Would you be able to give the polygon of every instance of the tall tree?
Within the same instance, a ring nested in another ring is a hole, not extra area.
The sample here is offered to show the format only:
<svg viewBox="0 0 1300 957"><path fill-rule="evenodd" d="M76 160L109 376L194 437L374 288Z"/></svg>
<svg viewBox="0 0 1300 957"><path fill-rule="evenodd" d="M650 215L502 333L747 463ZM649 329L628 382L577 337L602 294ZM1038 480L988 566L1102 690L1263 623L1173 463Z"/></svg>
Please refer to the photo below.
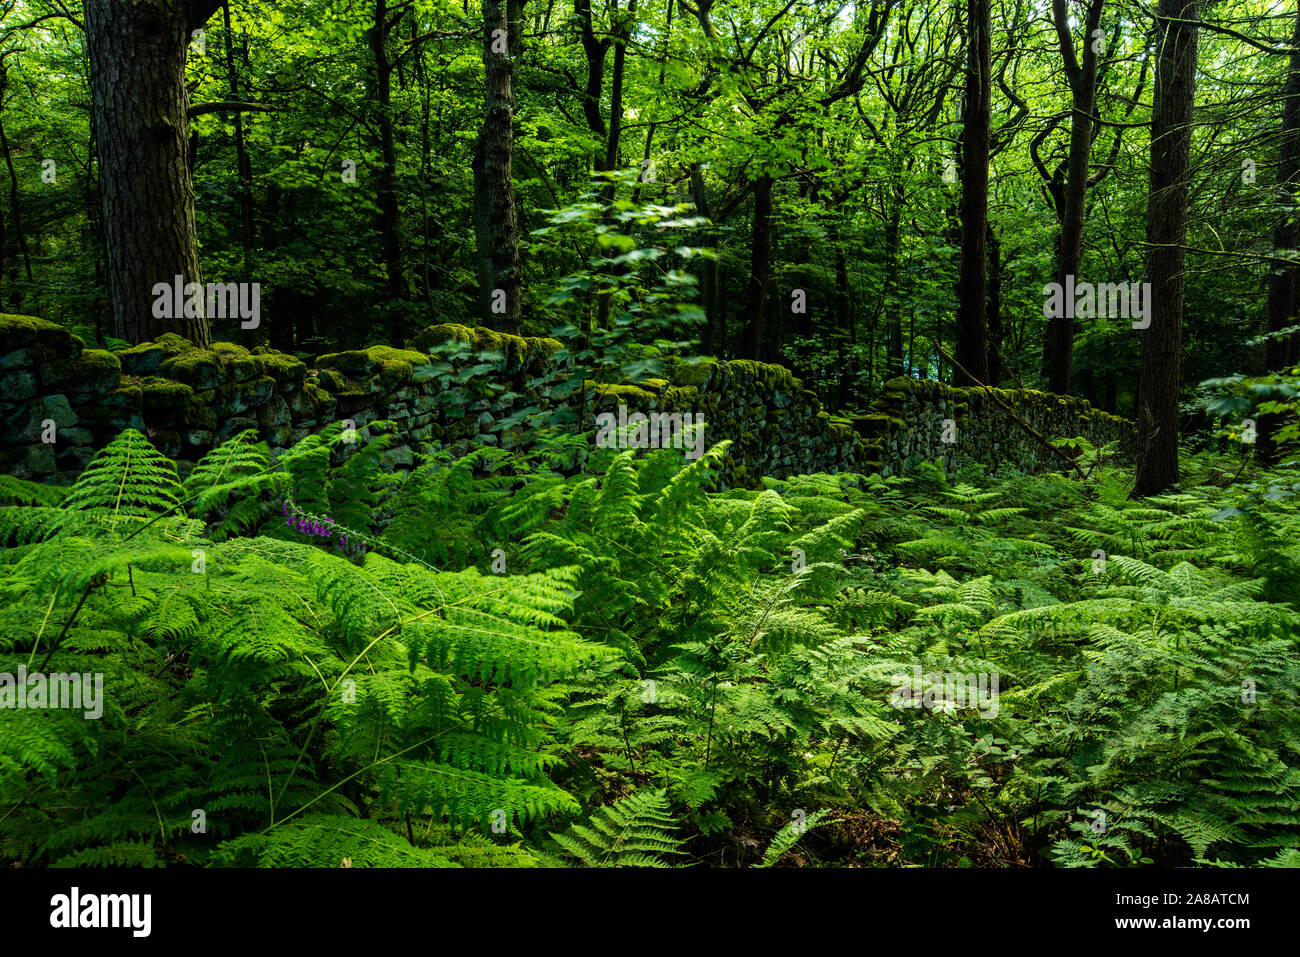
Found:
<svg viewBox="0 0 1300 957"><path fill-rule="evenodd" d="M172 331L202 346L210 342L209 328L206 316L155 317L153 287L160 282L201 282L195 224L193 188L188 160L188 98L184 74L191 35L220 7L220 0L175 0L147 4L131 0L83 0L97 141L114 335L135 343Z"/></svg>
<svg viewBox="0 0 1300 957"><path fill-rule="evenodd" d="M988 346L986 302L987 280L986 246L991 110L991 0L968 0L968 50L962 146L961 233L961 257L957 307L956 360L960 367L954 370L954 384L969 385L974 379L985 383L988 378Z"/></svg>
<svg viewBox="0 0 1300 957"><path fill-rule="evenodd" d="M1088 0L1084 22L1084 38L1081 58L1077 56L1068 17L1066 0L1052 0L1052 18L1071 95L1071 123L1067 166L1062 201L1057 273L1057 282L1065 289L1068 276L1078 277L1081 260L1086 193L1088 185L1098 69L1098 55L1103 49L1099 26L1105 0ZM1051 348L1049 362L1049 390L1062 395L1069 393L1073 352L1074 323L1068 308L1051 320Z"/></svg>
<svg viewBox="0 0 1300 957"><path fill-rule="evenodd" d="M1178 420L1183 318L1185 248L1189 186L1191 175L1190 152L1194 106L1199 18L1198 0L1160 0L1156 16L1157 49L1151 128L1150 165L1146 227L1146 281L1150 283L1149 326L1142 334L1138 406L1138 464L1134 496L1156 494L1179 481Z"/></svg>
<svg viewBox="0 0 1300 957"><path fill-rule="evenodd" d="M499 331L516 334L521 330L522 279L519 246L519 224L512 170L514 149L513 140L515 61L522 48L519 23L526 0L482 0L483 26L482 56L485 68L485 111L474 160L475 205L474 218L479 267L480 321Z"/></svg>
<svg viewBox="0 0 1300 957"><path fill-rule="evenodd" d="M1272 244L1275 250L1293 250L1300 242L1300 230L1297 226L1296 190L1300 185L1300 3L1298 3L1285 84L1276 178L1277 199L1280 212L1273 227ZM1267 308L1267 332L1273 334L1265 341L1264 362L1266 372L1277 372L1297 361L1297 350L1300 340L1296 335L1278 336L1279 331L1294 324L1296 320L1297 293L1300 277L1293 266L1275 266L1270 269ZM1273 437L1279 423L1277 415L1263 415L1259 422L1259 445L1261 456L1267 461L1275 461L1278 453Z"/></svg>
<svg viewBox="0 0 1300 957"><path fill-rule="evenodd" d="M399 228L399 207L396 189L396 149L392 103L392 76L394 64L388 53L388 38L406 13L404 5L392 13L386 0L376 0L373 22L367 36L373 61L369 77L372 86L371 99L375 106L376 120L381 158L377 201L377 223L388 280L387 332L391 341L401 342L400 311L395 307L406 295Z"/></svg>

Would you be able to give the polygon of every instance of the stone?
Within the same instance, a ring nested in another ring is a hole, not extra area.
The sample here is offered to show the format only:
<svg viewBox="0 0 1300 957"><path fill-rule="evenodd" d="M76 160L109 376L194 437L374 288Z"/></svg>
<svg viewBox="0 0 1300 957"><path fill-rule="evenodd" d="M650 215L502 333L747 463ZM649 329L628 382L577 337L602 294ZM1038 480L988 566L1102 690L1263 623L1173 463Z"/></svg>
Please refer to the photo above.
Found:
<svg viewBox="0 0 1300 957"><path fill-rule="evenodd" d="M56 453L55 457L59 472L66 472L79 473L83 471L92 459L96 451L93 447L80 445L65 449Z"/></svg>
<svg viewBox="0 0 1300 957"><path fill-rule="evenodd" d="M33 372L21 370L0 374L0 395L11 401L29 399L36 395L36 377Z"/></svg>
<svg viewBox="0 0 1300 957"><path fill-rule="evenodd" d="M60 355L53 347L40 343L33 343L25 347L15 349L0 356L0 370L6 370L22 368L29 369L35 369L45 364L59 359Z"/></svg>
<svg viewBox="0 0 1300 957"><path fill-rule="evenodd" d="M78 425L80 420L71 407L66 397L60 394L33 398L13 416L6 419L0 426L0 441L13 444L22 444L41 441L46 420L53 420L56 431Z"/></svg>
<svg viewBox="0 0 1300 957"><path fill-rule="evenodd" d="M66 443L71 446L86 446L93 445L94 440L93 431L87 428L71 427L64 429L59 429L57 436L60 443Z"/></svg>
<svg viewBox="0 0 1300 957"><path fill-rule="evenodd" d="M257 420L263 437L269 444L282 446L288 444L291 431L291 416L289 408L284 399L279 396L273 396L257 413Z"/></svg>
<svg viewBox="0 0 1300 957"><path fill-rule="evenodd" d="M84 342L59 324L31 316L0 313L0 343L4 343L6 347L22 347L34 344L47 346L56 354L76 359L84 347Z"/></svg>
<svg viewBox="0 0 1300 957"><path fill-rule="evenodd" d="M161 361L158 370L163 376L201 391L211 389L228 380L223 374L215 354L205 350L192 349L188 352L169 357Z"/></svg>
<svg viewBox="0 0 1300 957"><path fill-rule="evenodd" d="M405 446L395 446L384 451L380 457L380 462L385 469L391 470L401 467L411 467L414 463L414 458L410 449Z"/></svg>
<svg viewBox="0 0 1300 957"><path fill-rule="evenodd" d="M117 386L121 376L121 364L117 354L101 349L86 349L76 358L61 358L44 364L41 368L41 382L45 389L55 388L66 393L85 396L101 394Z"/></svg>
<svg viewBox="0 0 1300 957"><path fill-rule="evenodd" d="M238 416L232 416L221 422L215 434L214 441L219 444L236 435L250 429L256 431L258 427L257 421L251 418Z"/></svg>
<svg viewBox="0 0 1300 957"><path fill-rule="evenodd" d="M126 375L153 375L159 372L162 362L169 357L195 350L194 344L173 333L166 333L155 340L134 346L116 353L121 365L122 373Z"/></svg>
<svg viewBox="0 0 1300 957"><path fill-rule="evenodd" d="M25 469L33 475L49 475L55 473L58 469L56 461L54 446L42 443L28 446L24 462Z"/></svg>
<svg viewBox="0 0 1300 957"><path fill-rule="evenodd" d="M188 385L166 378L150 376L142 378L139 384L142 398L142 410L145 420L160 425L178 425L184 422L186 411L194 396L194 390Z"/></svg>

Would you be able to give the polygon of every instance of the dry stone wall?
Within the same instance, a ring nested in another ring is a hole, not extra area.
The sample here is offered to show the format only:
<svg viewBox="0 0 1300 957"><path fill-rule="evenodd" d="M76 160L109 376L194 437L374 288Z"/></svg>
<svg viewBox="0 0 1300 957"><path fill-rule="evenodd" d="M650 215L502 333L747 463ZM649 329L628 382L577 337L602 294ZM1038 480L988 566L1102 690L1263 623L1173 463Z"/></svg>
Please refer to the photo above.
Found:
<svg viewBox="0 0 1300 957"><path fill-rule="evenodd" d="M601 413L690 413L705 420L705 444L732 439L732 456L722 478L728 486L755 485L760 477L827 471L901 471L924 459L1010 461L1031 469L1053 466L1042 447L977 392L911 380L893 380L869 415L838 421L822 410L817 397L781 366L745 361L663 359L662 376L622 385L582 379L557 340L515 337L455 324L432 325L401 348L382 346L322 355L310 363L274 350L219 343L202 350L173 334L117 352L89 348L57 324L31 317L0 315L0 470L14 476L63 483L74 479L95 452L126 427L141 430L165 454L178 461L182 474L210 448L245 430L255 429L275 453L335 421L350 420L358 428L381 419L392 421L401 439L385 455L392 468L409 467L420 444L526 446L536 438L538 421L592 432ZM1083 435L1095 444L1114 439L1131 441L1132 425L1075 400L1029 392L999 393L1047 437ZM943 442L943 420L956 425L956 442Z"/></svg>
<svg viewBox="0 0 1300 957"><path fill-rule="evenodd" d="M924 461L942 460L947 467L972 459L993 467L1007 462L1031 472L1063 467L1063 459L1044 445L1044 441L1082 437L1097 449L1114 442L1120 455L1132 457L1136 435L1135 423L1094 408L1083 399L1028 390L959 389L934 381L897 378L887 382L870 413L854 418L854 428L862 438L859 464L863 471L877 471L885 475L899 474Z"/></svg>

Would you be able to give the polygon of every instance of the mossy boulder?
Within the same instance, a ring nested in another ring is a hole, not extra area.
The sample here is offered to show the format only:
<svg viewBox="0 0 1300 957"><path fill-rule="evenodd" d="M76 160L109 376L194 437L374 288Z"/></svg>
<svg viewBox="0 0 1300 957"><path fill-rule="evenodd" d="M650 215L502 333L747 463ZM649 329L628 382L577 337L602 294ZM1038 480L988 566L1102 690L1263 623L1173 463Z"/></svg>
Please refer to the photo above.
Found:
<svg viewBox="0 0 1300 957"><path fill-rule="evenodd" d="M558 340L550 338L522 337L497 332L485 327L445 323L428 327L420 332L408 342L408 347L428 353L450 341L467 344L480 353L495 353L499 355L503 373L510 374L540 366L563 347Z"/></svg>
<svg viewBox="0 0 1300 957"><path fill-rule="evenodd" d="M769 390L793 391L799 386L799 382L788 369L783 366L741 359L729 361L728 371L735 377L756 383Z"/></svg>
<svg viewBox="0 0 1300 957"><path fill-rule="evenodd" d="M24 369L18 369L0 374L0 401L13 402L29 399L35 396L37 391L36 373Z"/></svg>
<svg viewBox="0 0 1300 957"><path fill-rule="evenodd" d="M217 416L214 406L214 393L199 393L192 396L186 403L182 420L188 429L210 431L216 428Z"/></svg>
<svg viewBox="0 0 1300 957"><path fill-rule="evenodd" d="M705 357L697 360L677 359L671 360L669 371L669 376L672 382L678 386L704 388L719 367L719 360L711 357Z"/></svg>
<svg viewBox="0 0 1300 957"><path fill-rule="evenodd" d="M288 444L288 440L291 429L291 414L288 406L284 399L277 395L273 397L257 411L257 418L262 437L273 447L282 447Z"/></svg>
<svg viewBox="0 0 1300 957"><path fill-rule="evenodd" d="M97 349L86 349L77 358L61 358L43 365L41 369L42 385L76 395L92 395L104 392L116 386L121 377L121 364L117 355L107 350Z"/></svg>
<svg viewBox="0 0 1300 957"><path fill-rule="evenodd" d="M306 378L308 367L306 363L291 355L262 346L252 349L252 356L259 362L261 374L269 376L282 385L288 387L299 387Z"/></svg>
<svg viewBox="0 0 1300 957"><path fill-rule="evenodd" d="M136 345L120 351L117 354L123 374L139 376L158 374L162 364L168 358L197 350L193 343L174 333L166 333L154 340Z"/></svg>
<svg viewBox="0 0 1300 957"><path fill-rule="evenodd" d="M594 403L599 407L622 404L626 404L631 411L644 411L658 406L658 398L655 394L637 385L600 383L586 379L584 386L592 397Z"/></svg>
<svg viewBox="0 0 1300 957"><path fill-rule="evenodd" d="M353 350L323 355L316 360L316 367L326 369L336 369L355 379L377 375L381 383L388 388L411 381L414 368L430 362L428 355L422 352L382 345L378 345L362 350Z"/></svg>
<svg viewBox="0 0 1300 957"><path fill-rule="evenodd" d="M184 421L186 411L194 397L194 390L191 386L166 378L151 376L140 379L139 383L142 399L142 411L147 422L161 424L178 424Z"/></svg>
<svg viewBox="0 0 1300 957"><path fill-rule="evenodd" d="M28 356L44 361L44 356L75 358L79 356L84 347L83 341L59 324L32 316L0 313L0 343L4 344L6 352L29 347ZM32 346L43 347L31 350Z"/></svg>
<svg viewBox="0 0 1300 957"><path fill-rule="evenodd" d="M699 388L692 386L673 386L666 389L663 394L663 399L665 408L676 411L697 411L701 405Z"/></svg>
<svg viewBox="0 0 1300 957"><path fill-rule="evenodd" d="M244 382L263 374L264 360L251 354L245 347L227 342L213 343L210 351L223 378L239 383Z"/></svg>
<svg viewBox="0 0 1300 957"><path fill-rule="evenodd" d="M829 423L827 432L831 441L836 442L848 442L855 441L857 437L856 433L851 425L847 423L839 421L833 421Z"/></svg>
<svg viewBox="0 0 1300 957"><path fill-rule="evenodd" d="M223 371L218 355L212 351L192 348L186 351L164 358L160 364L160 374L189 385L198 390L208 390L228 380Z"/></svg>
<svg viewBox="0 0 1300 957"><path fill-rule="evenodd" d="M336 395L346 392L356 392L360 390L341 373L332 369L314 369L309 375L308 384L325 391Z"/></svg>

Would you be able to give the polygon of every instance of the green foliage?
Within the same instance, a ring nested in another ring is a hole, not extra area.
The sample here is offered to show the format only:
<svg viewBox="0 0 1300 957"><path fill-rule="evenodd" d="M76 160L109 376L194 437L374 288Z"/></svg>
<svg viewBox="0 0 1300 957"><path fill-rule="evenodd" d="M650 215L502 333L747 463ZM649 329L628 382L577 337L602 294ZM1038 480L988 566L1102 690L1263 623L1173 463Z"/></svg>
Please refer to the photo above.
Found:
<svg viewBox="0 0 1300 957"><path fill-rule="evenodd" d="M797 844L805 862L1086 866L1285 866L1300 849L1300 623L1298 473L1292 465L1136 502L1116 491L1127 484L1103 465L1087 484L1061 476L920 473L907 480L818 475L765 481L762 490L711 491L726 443L689 462L673 451L595 451L585 472L559 471L563 441L529 452L424 450L408 473L382 469L388 433L382 425L346 443L338 429L305 439L273 463L250 435L236 436L201 461L184 483L140 434L127 432L104 449L66 496L11 482L0 507L0 670L103 674L100 718L67 708L3 710L0 717L0 856L28 865L563 866L779 865ZM289 503L328 530L326 508L345 514L365 550L340 548L341 534L309 535L285 518ZM990 700L949 700L933 690L940 675L997 677ZM1214 461L1192 460L1189 472L1216 474ZM353 491L365 509L337 508Z"/></svg>
<svg viewBox="0 0 1300 957"><path fill-rule="evenodd" d="M676 822L668 811L669 801L661 790L632 793L609 807L601 808L589 818L586 824L574 824L565 834L552 834L552 838L567 852L587 867L669 867L666 857L680 853L678 847L681 842L673 837Z"/></svg>

